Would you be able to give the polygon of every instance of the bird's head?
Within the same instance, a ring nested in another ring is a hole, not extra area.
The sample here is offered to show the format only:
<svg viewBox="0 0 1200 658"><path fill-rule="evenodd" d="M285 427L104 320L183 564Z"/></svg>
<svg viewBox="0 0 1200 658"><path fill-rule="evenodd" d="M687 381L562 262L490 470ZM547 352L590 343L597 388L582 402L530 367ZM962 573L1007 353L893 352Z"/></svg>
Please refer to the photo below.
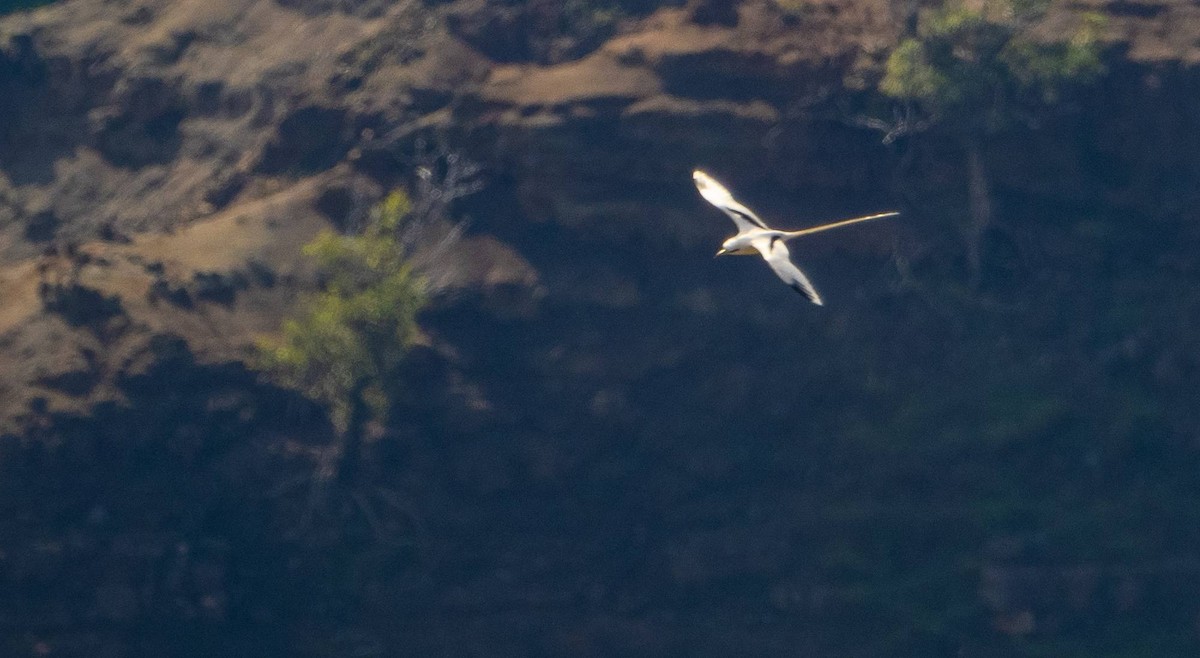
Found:
<svg viewBox="0 0 1200 658"><path fill-rule="evenodd" d="M721 256L737 254L742 253L747 246L747 242L735 235L723 241L720 248L715 255L714 258Z"/></svg>

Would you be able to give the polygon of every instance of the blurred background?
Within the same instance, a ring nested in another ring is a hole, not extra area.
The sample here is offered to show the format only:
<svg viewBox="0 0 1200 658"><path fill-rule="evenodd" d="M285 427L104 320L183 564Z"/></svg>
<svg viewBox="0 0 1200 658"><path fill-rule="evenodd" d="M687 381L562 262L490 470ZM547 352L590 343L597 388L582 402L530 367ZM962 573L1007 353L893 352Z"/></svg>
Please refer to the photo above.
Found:
<svg viewBox="0 0 1200 658"><path fill-rule="evenodd" d="M1200 651L1200 286L1200 6L1185 0L662 0L0 0L0 654L7 656L1191 656ZM692 168L706 169L775 227L794 228L895 208L903 216L796 240L791 253L827 301L817 308L779 282L758 258L710 258L734 226L695 192Z"/></svg>

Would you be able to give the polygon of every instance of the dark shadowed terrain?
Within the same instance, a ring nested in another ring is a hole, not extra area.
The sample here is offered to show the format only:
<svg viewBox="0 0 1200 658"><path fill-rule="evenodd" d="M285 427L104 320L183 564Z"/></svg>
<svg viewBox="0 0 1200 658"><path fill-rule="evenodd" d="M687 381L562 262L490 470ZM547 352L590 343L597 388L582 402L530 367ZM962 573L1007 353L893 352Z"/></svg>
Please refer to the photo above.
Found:
<svg viewBox="0 0 1200 658"><path fill-rule="evenodd" d="M1040 114L967 139L935 126L883 138L879 123L903 108L875 91L889 53L916 21L916 4L873 0L617 1L371 0L68 0L30 11L6 2L0 20L0 656L1193 656L1200 650L1200 6L1184 0L1054 3L1033 32L1047 39L1085 10L1101 15L1104 74ZM481 164L484 188L451 208L467 231L425 274L437 283L404 371L404 406L373 428L354 471L320 485L314 457L336 434L323 408L254 371L254 341L273 335L319 281L301 247L323 228L350 229L391 188L417 189L423 165L445 166L449 155ZM691 168L708 169L771 222L788 229L895 207L903 217L793 242L793 252L828 302L809 306L756 259L710 258L732 226L692 188ZM972 225L968 142L987 173L993 220Z"/></svg>

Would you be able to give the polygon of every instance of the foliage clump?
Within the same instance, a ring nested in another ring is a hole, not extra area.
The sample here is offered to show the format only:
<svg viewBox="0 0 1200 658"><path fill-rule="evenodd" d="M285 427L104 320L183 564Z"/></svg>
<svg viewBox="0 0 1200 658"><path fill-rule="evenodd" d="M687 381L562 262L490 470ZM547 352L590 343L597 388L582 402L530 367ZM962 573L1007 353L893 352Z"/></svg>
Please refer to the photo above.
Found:
<svg viewBox="0 0 1200 658"><path fill-rule="evenodd" d="M1083 14L1075 31L1064 40L1048 41L1031 36L1031 26L1045 15L1049 0L987 0L971 4L955 0L939 8L926 11L919 18L915 35L903 40L890 54L879 90L890 97L914 104L929 121L978 130L997 130L1036 106L1057 104L1070 89L1091 82L1103 72L1099 37L1104 18L1097 14Z"/></svg>
<svg viewBox="0 0 1200 658"><path fill-rule="evenodd" d="M369 418L384 420L393 399L404 355L419 332L416 317L426 300L423 278L415 271L400 229L411 209L408 195L396 190L372 210L361 234L343 235L326 230L304 248L304 253L314 258L323 281L322 290L312 297L299 317L284 323L281 340L260 344L262 366L282 384L296 388L325 405L339 433L358 433Z"/></svg>
<svg viewBox="0 0 1200 658"><path fill-rule="evenodd" d="M284 323L280 336L260 343L256 365L278 384L297 390L324 406L335 431L328 444L293 452L312 459L316 468L276 487L275 496L298 503L296 520L286 533L328 547L342 546L349 536L371 537L392 549L407 543L404 526L416 534L420 519L400 494L384 482L375 440L397 424L394 415L414 392L405 389L404 370L411 347L423 337L417 317L429 299L440 294L452 280L444 266L444 255L458 243L465 223L450 221L455 202L482 189L481 167L455 151L440 136L432 142L421 136L414 142L411 194L397 190L367 210L355 205L347 215L348 232L323 231L303 249L315 262L321 288L306 300L296 317ZM289 494L296 489L309 490L301 502Z"/></svg>
<svg viewBox="0 0 1200 658"><path fill-rule="evenodd" d="M1041 119L1054 113L1068 97L1103 74L1100 40L1104 17L1082 13L1073 32L1060 39L1041 38L1035 28L1044 20L1051 0L949 0L938 8L921 11L916 20L914 34L902 40L890 54L878 90L885 96L902 102L903 111L897 110L895 124L868 117L862 124L885 131L885 143L906 134L935 129L952 137L962 147L967 183L968 222L965 229L966 262L972 288L979 288L983 280L983 240L994 224L990 175L985 151L988 138L1016 126L1035 127Z"/></svg>

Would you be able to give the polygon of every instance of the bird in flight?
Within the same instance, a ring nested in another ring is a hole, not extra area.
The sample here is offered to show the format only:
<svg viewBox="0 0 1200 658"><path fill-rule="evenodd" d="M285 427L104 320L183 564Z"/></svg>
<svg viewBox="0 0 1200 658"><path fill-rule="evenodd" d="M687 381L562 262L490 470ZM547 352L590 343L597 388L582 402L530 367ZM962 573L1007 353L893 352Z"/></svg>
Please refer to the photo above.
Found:
<svg viewBox="0 0 1200 658"><path fill-rule="evenodd" d="M795 231L783 231L770 228L756 214L734 199L732 195L722 184L701 170L694 170L693 180L703 198L724 212L732 219L738 230L737 234L725 240L715 256L760 254L778 277L795 290L803 294L814 304L823 305L822 299L806 276L790 259L790 254L785 242L791 239L856 223L900 215L894 211L843 220Z"/></svg>

